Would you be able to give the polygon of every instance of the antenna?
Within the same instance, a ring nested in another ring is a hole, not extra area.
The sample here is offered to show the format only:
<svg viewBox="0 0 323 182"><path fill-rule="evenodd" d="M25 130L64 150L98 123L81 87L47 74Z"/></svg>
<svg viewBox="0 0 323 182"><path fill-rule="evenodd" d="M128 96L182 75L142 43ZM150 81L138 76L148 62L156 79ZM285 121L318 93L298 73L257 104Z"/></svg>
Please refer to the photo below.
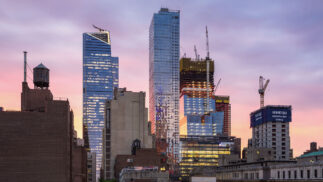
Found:
<svg viewBox="0 0 323 182"><path fill-rule="evenodd" d="M101 32L107 31L103 29L98 27L93 24L92 23L93 28L94 28L100 31Z"/></svg>
<svg viewBox="0 0 323 182"><path fill-rule="evenodd" d="M27 51L23 51L24 55L24 82L26 82L27 72L26 68L27 62Z"/></svg>
<svg viewBox="0 0 323 182"><path fill-rule="evenodd" d="M206 25L206 44L207 54L206 59L209 59L210 56L209 51L209 47L208 34L208 30Z"/></svg>

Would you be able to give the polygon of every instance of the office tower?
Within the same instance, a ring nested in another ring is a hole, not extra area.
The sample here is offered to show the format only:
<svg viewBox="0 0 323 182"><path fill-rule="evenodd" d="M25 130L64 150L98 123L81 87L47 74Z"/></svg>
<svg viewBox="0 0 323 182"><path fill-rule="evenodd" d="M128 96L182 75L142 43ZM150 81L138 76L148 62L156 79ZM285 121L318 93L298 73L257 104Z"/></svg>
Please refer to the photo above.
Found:
<svg viewBox="0 0 323 182"><path fill-rule="evenodd" d="M291 151L290 146L289 123L291 120L291 112L292 106L273 106L269 105L250 113L250 121L251 119L250 125L252 129L252 148L268 148L273 149L273 158L276 160L289 160Z"/></svg>
<svg viewBox="0 0 323 182"><path fill-rule="evenodd" d="M216 103L213 94L214 84L213 80L214 70L214 61L209 60L209 74L207 74L207 60L199 59L201 60L193 60L190 58L182 58L180 61L180 127L180 135L210 136L222 135L223 127L223 122L224 112L215 112ZM207 75L209 75L209 85L207 85ZM209 88L209 91L206 90Z"/></svg>
<svg viewBox="0 0 323 182"><path fill-rule="evenodd" d="M113 89L118 86L118 57L111 57L111 47L110 34L109 32L98 28L100 32L88 33L84 33L83 36L83 123L86 133L84 132L83 136L88 139L89 151L96 154L96 177L100 177L100 171L102 160L102 132L104 124L104 113L105 103L107 99L113 99Z"/></svg>
<svg viewBox="0 0 323 182"><path fill-rule="evenodd" d="M104 130L103 140L104 145L103 150L103 163L104 179L112 179L117 177L114 170L116 157L118 155L130 155L133 144L134 146L134 141L138 141L140 147L145 148L152 148L152 136L148 126L148 110L145 106L145 92L134 92L128 91L124 88L115 88L114 99L106 102Z"/></svg>
<svg viewBox="0 0 323 182"><path fill-rule="evenodd" d="M49 69L42 64L33 69L34 77L34 89L29 88L26 78L22 84L21 103L21 111L0 111L0 172L0 181L7 182L19 181L32 182L41 182L45 181L52 182L68 182L75 181L86 182L86 150L79 141L74 130L73 118L73 112L70 107L68 99L56 100L48 87L49 85Z"/></svg>
<svg viewBox="0 0 323 182"><path fill-rule="evenodd" d="M223 135L227 136L231 136L231 111L230 96L223 96L215 95L215 104L216 102L215 110L218 112L222 112L224 113L223 122Z"/></svg>
<svg viewBox="0 0 323 182"><path fill-rule="evenodd" d="M179 100L178 102L179 94L179 75L180 27L180 11L172 11L166 8L161 8L159 12L154 14L150 25L149 36L149 107L150 119L152 123L152 133L156 133L157 142L157 149L161 152L167 152L170 158L177 159L179 150L178 146L179 142ZM158 146L166 146L165 148Z"/></svg>

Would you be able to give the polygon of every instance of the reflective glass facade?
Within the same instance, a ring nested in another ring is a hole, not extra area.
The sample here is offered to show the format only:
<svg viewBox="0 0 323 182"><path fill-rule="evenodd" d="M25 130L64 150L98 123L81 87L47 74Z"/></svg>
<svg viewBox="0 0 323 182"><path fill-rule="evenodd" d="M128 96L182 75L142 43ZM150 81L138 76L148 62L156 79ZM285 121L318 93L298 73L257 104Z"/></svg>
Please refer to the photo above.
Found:
<svg viewBox="0 0 323 182"><path fill-rule="evenodd" d="M180 44L179 40L180 36L180 15L179 11L173 11L163 8L157 13L155 13L152 19L149 32L149 111L150 115L149 116L152 123L152 133L156 133L157 141L157 145L159 139L166 141L168 147L165 149L168 154L173 154L176 159L178 156L179 132L179 52Z"/></svg>
<svg viewBox="0 0 323 182"><path fill-rule="evenodd" d="M91 33L84 33L83 36L83 119L84 131L88 131L83 134L83 136L88 139L89 147L90 151L96 153L96 176L99 177L102 158L102 132L104 125L104 113L105 103L107 99L113 99L113 91L114 87L118 87L118 57L111 57L111 45L109 32L105 31L101 32Z"/></svg>
<svg viewBox="0 0 323 182"><path fill-rule="evenodd" d="M187 180L194 168L206 166L214 166L212 167L218 166L219 155L226 155L231 154L234 148L234 138L223 137L201 136L181 136L180 141L180 149L181 147L180 156L180 169L181 177Z"/></svg>

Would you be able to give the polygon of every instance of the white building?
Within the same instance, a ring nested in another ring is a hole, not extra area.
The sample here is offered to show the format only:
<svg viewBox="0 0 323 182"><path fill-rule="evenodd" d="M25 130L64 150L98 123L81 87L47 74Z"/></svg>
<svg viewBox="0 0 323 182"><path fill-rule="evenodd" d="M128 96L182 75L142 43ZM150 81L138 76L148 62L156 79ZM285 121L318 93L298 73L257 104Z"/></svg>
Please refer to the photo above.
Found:
<svg viewBox="0 0 323 182"><path fill-rule="evenodd" d="M267 106L255 111L250 114L251 118L252 136L252 148L270 148L274 150L272 155L274 160L289 160L292 156L292 151L290 148L290 139L289 126L289 122L291 122L291 106Z"/></svg>

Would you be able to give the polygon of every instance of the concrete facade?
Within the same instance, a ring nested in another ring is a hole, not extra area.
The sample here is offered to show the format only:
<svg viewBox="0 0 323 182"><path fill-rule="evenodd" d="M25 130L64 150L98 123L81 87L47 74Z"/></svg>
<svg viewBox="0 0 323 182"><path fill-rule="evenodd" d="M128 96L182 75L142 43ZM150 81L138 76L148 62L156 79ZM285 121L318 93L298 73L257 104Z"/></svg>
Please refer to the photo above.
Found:
<svg viewBox="0 0 323 182"><path fill-rule="evenodd" d="M268 161L252 162L248 163L244 162L222 166L216 169L216 173L217 179L221 180L232 181L253 181L266 180L277 181L281 180L292 181L310 180L323 181L323 152L314 152L308 155L303 155L292 161L291 160L287 161L278 160L276 161Z"/></svg>
<svg viewBox="0 0 323 182"><path fill-rule="evenodd" d="M73 113L67 100L53 100L53 96L49 89L30 89L25 81L22 85L23 89L21 96L21 107L22 111L0 111L0 144L1 148L0 153L0 181L13 182L21 181L30 182L40 182L44 181L51 182L72 182L86 181L86 170L84 165L86 160L85 149L77 145L77 141L74 136Z"/></svg>
<svg viewBox="0 0 323 182"><path fill-rule="evenodd" d="M149 130L148 121L148 110L145 106L145 92L134 92L128 91L124 88L122 89L115 89L114 95L114 99L106 102L105 119L105 123L103 135L103 159L104 157L103 163L104 179L110 179L115 178L114 174L114 170L115 160L117 155L130 155L132 147L133 141L137 139L140 140L141 148L152 148L152 137Z"/></svg>
<svg viewBox="0 0 323 182"><path fill-rule="evenodd" d="M287 160L292 159L292 154L293 156L292 150L290 146L290 132L289 123L292 122L292 106L276 105L268 105L255 111L250 114L250 121L251 121L250 125L252 129L252 148L271 148L273 151L272 155L275 160Z"/></svg>
<svg viewBox="0 0 323 182"><path fill-rule="evenodd" d="M291 155L290 152L291 152L290 145L290 140L289 123L273 122L269 122L252 128L252 140L253 144L252 146L256 148L269 148L273 149L273 158L276 160L289 160Z"/></svg>

